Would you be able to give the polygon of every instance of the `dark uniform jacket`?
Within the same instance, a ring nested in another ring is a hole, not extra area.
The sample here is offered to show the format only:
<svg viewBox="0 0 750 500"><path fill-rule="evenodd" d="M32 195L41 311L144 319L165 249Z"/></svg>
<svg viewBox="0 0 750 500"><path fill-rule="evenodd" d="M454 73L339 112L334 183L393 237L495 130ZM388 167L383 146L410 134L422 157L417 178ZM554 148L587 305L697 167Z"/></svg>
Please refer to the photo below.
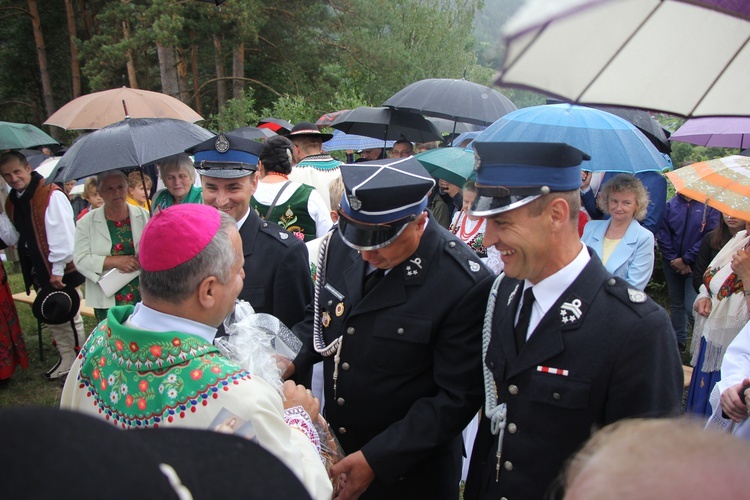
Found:
<svg viewBox="0 0 750 500"><path fill-rule="evenodd" d="M304 319L306 306L312 301L312 288L307 248L303 242L276 224L264 221L250 208L248 217L239 230L243 247L245 280L239 298L250 303L256 312L272 314L290 328Z"/></svg>
<svg viewBox="0 0 750 500"><path fill-rule="evenodd" d="M429 220L416 253L395 267L363 298L362 293L366 264L357 252L345 244L336 230L331 238L324 283L320 290L320 306L326 344L343 335L337 390L333 389L334 356L324 358L325 414L347 455L361 450L377 477L362 498L404 498L457 499L460 478L461 432L481 405L480 331L483 311L493 276L468 247L434 221ZM314 308L310 307L305 321L294 329L306 345L294 363L299 369L321 359L313 350L312 337Z"/></svg>
<svg viewBox="0 0 750 500"><path fill-rule="evenodd" d="M491 435L489 421L485 416L481 421L474 447L464 499L541 499L556 479L564 464L597 428L624 418L674 416L680 412L683 387L683 375L674 332L666 312L640 291L630 288L626 282L609 274L590 248L591 259L582 272L543 318L517 356L513 330L515 314L523 289L523 281L505 278L498 291L491 340L485 361L494 376L499 403L507 403L507 423L503 441L499 482L496 482L497 436Z"/></svg>

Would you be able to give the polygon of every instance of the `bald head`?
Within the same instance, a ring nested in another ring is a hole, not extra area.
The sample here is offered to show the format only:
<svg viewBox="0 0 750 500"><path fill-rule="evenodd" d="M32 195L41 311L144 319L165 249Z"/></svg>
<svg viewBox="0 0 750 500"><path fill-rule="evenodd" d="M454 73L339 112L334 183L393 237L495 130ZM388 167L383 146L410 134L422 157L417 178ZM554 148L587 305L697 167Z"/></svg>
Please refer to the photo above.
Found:
<svg viewBox="0 0 750 500"><path fill-rule="evenodd" d="M571 461L565 474L566 500L611 499L657 499L672 498L691 499L714 498L744 498L749 490L745 480L750 459L750 444L732 435L703 430L703 423L682 418L676 419L644 420L640 419L617 422L599 431Z"/></svg>

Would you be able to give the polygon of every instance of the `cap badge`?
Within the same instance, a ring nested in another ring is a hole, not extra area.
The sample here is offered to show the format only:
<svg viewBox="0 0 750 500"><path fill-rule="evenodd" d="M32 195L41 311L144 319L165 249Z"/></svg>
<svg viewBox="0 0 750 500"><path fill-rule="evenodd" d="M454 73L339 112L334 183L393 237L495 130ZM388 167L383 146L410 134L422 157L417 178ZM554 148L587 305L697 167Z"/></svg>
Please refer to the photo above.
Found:
<svg viewBox="0 0 750 500"><path fill-rule="evenodd" d="M224 134L220 133L216 140L215 144L215 148L217 152L222 153L226 153L229 149L230 145L228 140Z"/></svg>
<svg viewBox="0 0 750 500"><path fill-rule="evenodd" d="M647 300L647 295L643 291L635 289L628 288L628 295L631 302L636 303L643 303Z"/></svg>
<svg viewBox="0 0 750 500"><path fill-rule="evenodd" d="M356 211L360 210L362 206L362 202L356 196L352 195L351 194L348 198L349 204L352 209Z"/></svg>
<svg viewBox="0 0 750 500"><path fill-rule="evenodd" d="M475 273L480 271L481 267L479 263L472 261L468 261L470 270Z"/></svg>
<svg viewBox="0 0 750 500"><path fill-rule="evenodd" d="M561 319L564 324L572 323L576 321L580 318L582 314L581 307L582 303L580 299L575 299L574 301L566 302L561 305L560 312Z"/></svg>

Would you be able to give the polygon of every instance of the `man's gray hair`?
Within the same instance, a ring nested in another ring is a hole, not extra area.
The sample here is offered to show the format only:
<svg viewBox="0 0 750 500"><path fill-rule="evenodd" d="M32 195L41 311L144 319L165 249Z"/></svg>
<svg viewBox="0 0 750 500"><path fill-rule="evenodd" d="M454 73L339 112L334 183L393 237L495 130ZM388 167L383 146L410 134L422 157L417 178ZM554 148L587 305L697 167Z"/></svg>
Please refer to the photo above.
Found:
<svg viewBox="0 0 750 500"><path fill-rule="evenodd" d="M140 280L141 293L174 304L180 304L186 300L207 277L214 276L223 284L227 283L232 277L231 272L236 262L237 256L230 238L230 232L236 229L236 221L230 216L221 212L221 224L216 234L201 252L191 259L169 270L151 272L141 269Z"/></svg>

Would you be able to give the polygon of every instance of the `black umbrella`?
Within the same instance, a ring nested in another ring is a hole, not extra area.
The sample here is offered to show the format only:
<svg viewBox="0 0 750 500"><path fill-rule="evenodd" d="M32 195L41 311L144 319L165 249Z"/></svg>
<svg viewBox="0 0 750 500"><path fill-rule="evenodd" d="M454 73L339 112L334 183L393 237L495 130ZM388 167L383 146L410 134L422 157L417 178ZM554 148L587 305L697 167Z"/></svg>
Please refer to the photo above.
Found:
<svg viewBox="0 0 750 500"><path fill-rule="evenodd" d="M409 111L421 114L450 120L488 126L506 114L517 109L515 105L506 97L498 91L482 85L462 79L425 79L409 85L389 98L383 105L396 109Z"/></svg>
<svg viewBox="0 0 750 500"><path fill-rule="evenodd" d="M292 130L293 126L289 121L277 118L269 117L261 119L258 123L258 128L267 128L275 132L280 135L287 135Z"/></svg>
<svg viewBox="0 0 750 500"><path fill-rule="evenodd" d="M43 162L52 157L39 150L33 149L22 149L18 151L23 154L33 169L36 169Z"/></svg>
<svg viewBox="0 0 750 500"><path fill-rule="evenodd" d="M279 134L268 128L261 128L250 126L241 127L228 132L228 134L241 137L252 140L256 139L260 139L264 140L270 137L274 136Z"/></svg>
<svg viewBox="0 0 750 500"><path fill-rule="evenodd" d="M666 129L646 111L641 109L624 107L599 105L589 105L587 106L604 111L620 117L628 121L638 128L660 152L667 154L671 154L671 147L669 139L670 132ZM555 99L549 98L546 101L547 104L557 104L566 102Z"/></svg>
<svg viewBox="0 0 750 500"><path fill-rule="evenodd" d="M384 107L360 107L340 115L329 125L348 134L354 134L384 140L397 140L404 139L413 142L427 142L440 140L441 136L436 127L421 115L403 111L399 111Z"/></svg>
<svg viewBox="0 0 750 500"><path fill-rule="evenodd" d="M128 118L124 120L90 133L70 147L59 162L54 173L50 175L49 180L57 182L83 178L110 170L132 168L136 168L182 152L186 149L208 139L215 135L201 127L182 120L163 118Z"/></svg>

